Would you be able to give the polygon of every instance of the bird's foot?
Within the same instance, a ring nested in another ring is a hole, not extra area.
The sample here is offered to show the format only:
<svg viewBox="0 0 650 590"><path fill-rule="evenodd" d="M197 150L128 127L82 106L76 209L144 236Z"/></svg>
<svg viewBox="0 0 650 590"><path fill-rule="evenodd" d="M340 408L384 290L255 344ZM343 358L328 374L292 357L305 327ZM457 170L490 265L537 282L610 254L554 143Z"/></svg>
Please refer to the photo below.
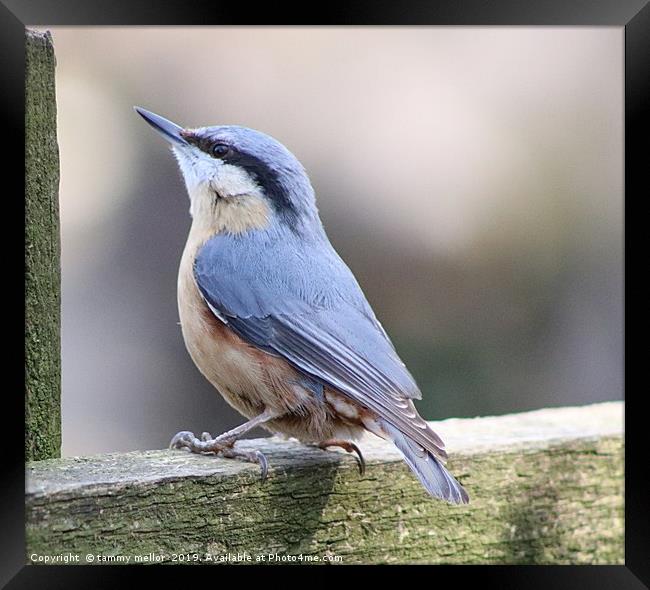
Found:
<svg viewBox="0 0 650 590"><path fill-rule="evenodd" d="M259 464L261 469L261 478L263 482L268 476L268 462L264 454L259 451L245 451L234 448L235 439L228 437L219 437L213 438L209 433L204 432L199 439L191 431L181 431L174 436L170 443L169 448L174 449L188 449L190 452L200 454L220 454L226 458L237 459Z"/></svg>
<svg viewBox="0 0 650 590"><path fill-rule="evenodd" d="M329 439L316 444L320 449L326 449L330 447L339 447L350 453L356 453L360 476L365 474L365 461L359 447L353 442L337 439Z"/></svg>
<svg viewBox="0 0 650 590"><path fill-rule="evenodd" d="M173 449L178 449L185 448L194 453L217 453L226 447L231 447L235 441L219 437L214 438L207 432L203 432L200 438L196 437L193 432L187 431L180 431L171 440L169 447Z"/></svg>

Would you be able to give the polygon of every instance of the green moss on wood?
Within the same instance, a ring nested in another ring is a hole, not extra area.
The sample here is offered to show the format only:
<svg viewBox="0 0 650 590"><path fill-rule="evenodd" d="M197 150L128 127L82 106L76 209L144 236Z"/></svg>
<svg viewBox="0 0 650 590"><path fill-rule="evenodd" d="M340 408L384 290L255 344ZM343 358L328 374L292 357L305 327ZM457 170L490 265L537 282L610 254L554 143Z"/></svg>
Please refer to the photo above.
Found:
<svg viewBox="0 0 650 590"><path fill-rule="evenodd" d="M510 417L452 421L433 425L451 441L467 440L452 447L449 468L467 488L472 500L469 506L452 506L429 498L393 448L381 442L361 441L368 465L366 476L360 478L353 457L340 453L329 453L290 442L269 440L243 441L244 446L265 451L272 467L268 482L260 484L258 466L177 451L149 451L30 463L28 471L27 528L27 552L54 555L65 551L84 556L88 553L108 555L157 555L169 560L175 554L232 554L269 555L340 556L344 563L545 564L623 564L623 439L616 431L622 407L603 404L578 412L549 410ZM601 428L578 417L599 412L598 420L614 426Z"/></svg>
<svg viewBox="0 0 650 590"><path fill-rule="evenodd" d="M26 421L25 453L27 459L42 459L60 456L61 437L60 368L60 248L58 194L59 174L59 160L56 132L55 59L51 36L47 33L27 30L26 35L26 80L25 147L26 169L25 220L26 277L25 291L26 309L25 327Z"/></svg>

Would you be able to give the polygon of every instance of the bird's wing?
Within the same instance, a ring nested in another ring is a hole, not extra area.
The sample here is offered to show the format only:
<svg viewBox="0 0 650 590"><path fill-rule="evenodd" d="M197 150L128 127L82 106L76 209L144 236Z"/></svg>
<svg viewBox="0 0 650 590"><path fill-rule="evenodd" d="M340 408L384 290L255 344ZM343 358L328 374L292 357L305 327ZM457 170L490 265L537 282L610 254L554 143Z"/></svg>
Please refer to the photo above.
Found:
<svg viewBox="0 0 650 590"><path fill-rule="evenodd" d="M237 257L227 250L233 245L217 235L205 244L195 260L194 274L199 290L214 314L245 340L267 352L281 356L300 371L334 388L389 422L402 432L445 459L444 444L418 414L411 400L421 396L418 387L371 310L351 272L333 251L319 249L312 255L296 255L294 248L262 257L250 255L249 249L242 249ZM263 262L270 255L269 263Z"/></svg>

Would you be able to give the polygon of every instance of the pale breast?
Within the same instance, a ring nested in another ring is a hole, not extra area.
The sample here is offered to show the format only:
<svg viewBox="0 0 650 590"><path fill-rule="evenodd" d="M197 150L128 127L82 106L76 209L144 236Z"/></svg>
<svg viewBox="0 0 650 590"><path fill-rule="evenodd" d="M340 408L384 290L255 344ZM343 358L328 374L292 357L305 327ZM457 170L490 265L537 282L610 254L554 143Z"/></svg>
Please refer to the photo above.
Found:
<svg viewBox="0 0 650 590"><path fill-rule="evenodd" d="M187 350L199 370L219 391L230 405L249 418L254 416L264 409L264 401L260 395L259 388L252 385L264 381L264 369L245 344L236 341L236 336L219 320L210 311L200 294L194 280L192 269L192 253L186 249L180 266L178 285L178 307L183 336Z"/></svg>

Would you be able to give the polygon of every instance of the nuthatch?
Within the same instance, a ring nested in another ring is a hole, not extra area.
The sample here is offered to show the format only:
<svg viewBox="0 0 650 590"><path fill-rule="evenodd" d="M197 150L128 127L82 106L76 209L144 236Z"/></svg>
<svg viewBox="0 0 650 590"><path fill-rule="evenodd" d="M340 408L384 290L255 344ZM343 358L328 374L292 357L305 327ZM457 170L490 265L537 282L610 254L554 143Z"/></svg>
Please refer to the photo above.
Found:
<svg viewBox="0 0 650 590"><path fill-rule="evenodd" d="M245 452L234 447L234 442L256 426L324 448L337 446L358 455L361 472L365 463L355 441L365 430L393 442L430 495L455 503L468 503L468 494L443 466L447 456L441 439L419 415L412 401L422 395L370 306L351 271L331 246L319 217L313 188L302 165L282 144L264 133L240 126L217 126L185 129L149 111L136 107L137 112L172 145L189 194L192 223L180 265L177 296L182 331L187 350L200 371L233 407L250 421L213 439L207 432L198 438L188 431L178 432L170 446L198 453L213 453L259 463L265 477L268 463L260 452Z"/></svg>

